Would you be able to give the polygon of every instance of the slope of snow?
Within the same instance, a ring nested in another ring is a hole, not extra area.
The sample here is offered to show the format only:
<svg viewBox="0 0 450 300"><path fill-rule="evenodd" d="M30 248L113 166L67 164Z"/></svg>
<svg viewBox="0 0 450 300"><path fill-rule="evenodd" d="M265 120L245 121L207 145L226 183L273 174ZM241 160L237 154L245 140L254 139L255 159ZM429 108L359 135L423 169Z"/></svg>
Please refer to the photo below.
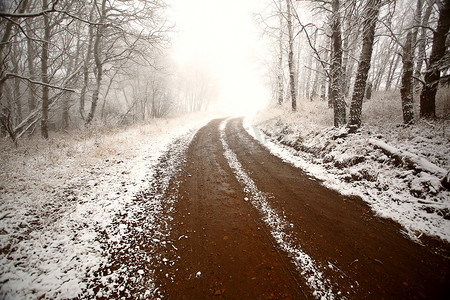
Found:
<svg viewBox="0 0 450 300"><path fill-rule="evenodd" d="M168 145L177 138L203 126L212 117L198 114L182 119L155 120L147 124L105 134L99 134L94 131L88 131L75 136L61 135L46 141L37 138L26 141L16 149L7 141L2 141L0 162L0 298L4 299L49 298L53 299L72 298L86 292L87 284L85 278L91 277L100 266L107 261L107 253L102 252L102 247L99 235L111 224L115 216L123 211L126 206L135 196L148 188L154 175L153 168ZM120 235L109 237L113 239L121 239Z"/></svg>
<svg viewBox="0 0 450 300"><path fill-rule="evenodd" d="M324 185L347 195L357 195L369 204L376 213L383 217L390 218L401 224L411 238L415 239L423 233L450 242L450 192L442 186L441 181L450 168L450 138L431 126L444 126L442 132L449 132L446 123L433 125L422 123L409 127L395 126L390 124L374 125L366 125L356 134L348 134L345 128L335 129L320 122L316 123L302 113L294 114L276 108L266 112L251 120L246 118L245 125L248 132L276 155L323 181ZM375 145L385 145L418 163L419 168L415 169L387 155Z"/></svg>

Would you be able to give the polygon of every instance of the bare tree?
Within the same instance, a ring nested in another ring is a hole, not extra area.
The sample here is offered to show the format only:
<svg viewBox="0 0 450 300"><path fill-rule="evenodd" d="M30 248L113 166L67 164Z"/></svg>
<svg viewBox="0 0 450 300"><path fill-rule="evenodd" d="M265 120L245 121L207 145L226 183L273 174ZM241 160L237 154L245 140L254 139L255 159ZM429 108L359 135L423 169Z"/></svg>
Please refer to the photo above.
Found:
<svg viewBox="0 0 450 300"><path fill-rule="evenodd" d="M295 76L295 66L293 54L294 52L294 39L292 19L292 4L291 0L286 0L287 13L286 18L287 18L288 36L289 47L288 50L288 56L289 76L291 103L292 111L296 111L297 109L296 97L297 93L296 91Z"/></svg>
<svg viewBox="0 0 450 300"><path fill-rule="evenodd" d="M340 127L346 125L346 109L342 86L342 47L340 5L339 0L332 0L332 37L332 55L330 76L331 86L331 93L330 97L334 108L334 127Z"/></svg>
<svg viewBox="0 0 450 300"><path fill-rule="evenodd" d="M85 51L83 66L83 81L80 94L79 108L79 112L82 119L85 120L85 109L86 95L89 84L89 77L90 73L89 68L91 64L92 51L94 36L94 32L95 26L92 24L88 24L89 28L88 30L87 43L87 47ZM90 9L89 18L89 22L94 22L94 14L96 7L94 4Z"/></svg>
<svg viewBox="0 0 450 300"><path fill-rule="evenodd" d="M403 119L404 123L408 125L414 121L413 98L412 78L413 70L413 50L412 46L413 34L410 30L407 35L405 44L403 47L403 53L402 58L403 64L402 85L400 90L402 103Z"/></svg>
<svg viewBox="0 0 450 300"><path fill-rule="evenodd" d="M68 127L73 98L68 92L75 92L75 89L81 89L79 111L84 119L85 99L90 99L90 109L85 121L89 123L93 120L101 96L106 96L111 85L104 89L101 78L112 75L128 61L132 61L138 57L148 57L144 64L151 64L153 53L161 50L155 47L164 43L166 39L167 28L165 20L161 13L165 5L164 0L119 0L113 3L105 0L11 0L0 12L1 23L0 62L0 100L6 121L13 120L8 126L11 138L15 139L39 122L41 123L41 135L47 139L51 121L57 123L50 111L61 112L62 127L65 131ZM23 95L25 91L28 92L28 115L23 117ZM90 78L95 78L95 84L91 85ZM8 91L8 96L4 97L3 90ZM57 104L62 101L62 105Z"/></svg>
<svg viewBox="0 0 450 300"><path fill-rule="evenodd" d="M433 6L435 2L434 0L429 0L425 12L421 21L420 32L420 36L419 34L417 49L418 47L417 60L416 67L414 73L414 78L416 78L416 86L418 86L420 82L422 75L422 69L423 63L426 58L426 53L427 37L428 25L431 14L432 14Z"/></svg>
<svg viewBox="0 0 450 300"><path fill-rule="evenodd" d="M48 139L48 124L49 102L49 89L48 85L49 83L48 68L49 50L50 36L51 30L49 18L48 13L43 15L44 34L42 43L41 64L41 80L44 85L42 88L42 106L41 129L41 134L44 138ZM47 0L42 0L42 7L43 11L47 10L49 6Z"/></svg>
<svg viewBox="0 0 450 300"><path fill-rule="evenodd" d="M94 5L99 13L99 23L95 37L93 52L95 64L96 74L95 72L96 82L95 87L93 92L91 104L91 108L86 120L86 124L91 123L94 117L96 111L103 75L103 64L102 60L100 56L101 49L101 45L103 37L104 24L106 17L106 0L102 0L101 7L98 7L97 0L94 0Z"/></svg>
<svg viewBox="0 0 450 300"><path fill-rule="evenodd" d="M361 121L362 107L365 91L368 74L370 68L374 42L376 25L381 4L381 0L368 0L365 9L365 15L363 23L363 42L359 62L350 109L350 117L349 126L352 132L357 130L361 125Z"/></svg>
<svg viewBox="0 0 450 300"><path fill-rule="evenodd" d="M420 97L420 116L423 118L436 118L436 107L435 98L440 79L440 62L447 50L446 41L450 26L450 0L443 0L438 2L439 12L439 16L437 28L434 30L433 44L429 61L425 76L425 82Z"/></svg>
<svg viewBox="0 0 450 300"><path fill-rule="evenodd" d="M283 2L284 1L280 0L278 1L279 9L279 25L278 48L278 68L277 72L278 72L277 76L278 98L278 103L280 106L283 102L284 98L284 89L283 62L283 36L284 34L283 29L284 25L283 18Z"/></svg>

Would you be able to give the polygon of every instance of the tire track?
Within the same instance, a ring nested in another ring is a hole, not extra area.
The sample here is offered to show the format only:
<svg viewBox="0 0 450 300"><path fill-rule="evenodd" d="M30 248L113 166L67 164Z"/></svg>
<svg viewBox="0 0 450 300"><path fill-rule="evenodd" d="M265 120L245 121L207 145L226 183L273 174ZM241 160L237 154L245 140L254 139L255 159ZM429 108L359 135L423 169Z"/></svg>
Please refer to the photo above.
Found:
<svg viewBox="0 0 450 300"><path fill-rule="evenodd" d="M300 273L305 279L306 283L312 290L313 296L317 298L335 299L335 295L330 281L324 277L321 266L310 256L301 250L300 246L293 243L293 239L286 229L289 227L289 223L278 213L271 207L267 200L271 195L261 192L248 174L244 170L236 155L230 148L227 142L225 131L228 120L224 120L220 125L220 139L225 150L224 154L237 179L244 187L244 191L249 197L252 204L262 214L264 223L270 228L270 232L280 248L290 257Z"/></svg>

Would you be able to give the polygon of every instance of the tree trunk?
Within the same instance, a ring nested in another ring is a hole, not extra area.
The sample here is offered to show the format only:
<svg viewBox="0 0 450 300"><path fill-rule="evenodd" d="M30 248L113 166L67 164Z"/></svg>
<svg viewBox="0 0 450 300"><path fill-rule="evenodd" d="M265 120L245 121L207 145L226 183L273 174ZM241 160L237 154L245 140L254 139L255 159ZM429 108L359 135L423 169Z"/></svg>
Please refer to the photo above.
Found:
<svg viewBox="0 0 450 300"><path fill-rule="evenodd" d="M2 38L0 42L0 104L3 96L3 88L4 80L3 76L5 75L6 71L5 67L8 65L4 62L4 60L7 55L4 55L5 47L9 46L9 41L12 31L13 26L17 19L17 18L12 16L11 21L7 21L3 34ZM17 12L20 14L25 12L26 9L28 5L28 0L23 0L19 5Z"/></svg>
<svg viewBox="0 0 450 300"><path fill-rule="evenodd" d="M86 120L86 124L90 124L93 120L98 102L100 89L101 87L101 83L103 75L103 63L100 56L101 55L100 50L101 52L100 45L102 40L103 34L104 22L106 14L106 0L102 0L101 13L100 19L99 21L100 25L98 25L97 32L95 40L93 52L96 68L96 83L95 90L93 91L91 107L89 114Z"/></svg>
<svg viewBox="0 0 450 300"><path fill-rule="evenodd" d="M108 86L105 93L101 110L101 119L104 120L104 114L108 95L111 89L111 87L113 83L115 78L119 71L119 69L118 68L110 79Z"/></svg>
<svg viewBox="0 0 450 300"><path fill-rule="evenodd" d="M357 76L356 76L350 111L350 122L349 126L352 132L356 131L361 125L362 104L363 102L365 91L368 74L370 67L373 49L377 19L380 8L381 0L369 0L366 7L366 17L363 23L363 43L358 68Z"/></svg>
<svg viewBox="0 0 450 300"><path fill-rule="evenodd" d="M36 74L35 70L34 61L36 54L33 48L32 42L31 39L27 39L27 62L30 79L35 80L35 74ZM35 110L37 105L36 95L35 94L36 92L35 85L31 83L28 83L29 94L28 97L28 112L31 112ZM26 22L26 24L27 33L30 37L32 33L31 31L31 27L29 23L29 19Z"/></svg>
<svg viewBox="0 0 450 300"><path fill-rule="evenodd" d="M412 46L413 34L410 32L408 32L405 45L404 44L403 51L402 60L403 64L402 81L402 86L400 90L401 94L402 105L403 117L404 124L410 125L414 120L413 101L412 76L413 72L413 63Z"/></svg>
<svg viewBox="0 0 450 300"><path fill-rule="evenodd" d="M440 78L439 62L446 52L446 39L450 26L450 0L444 0L439 4L440 11L438 23L436 30L434 31L433 44L431 52L430 61L425 76L425 83L420 96L420 116L423 118L435 118L436 116L435 98Z"/></svg>
<svg viewBox="0 0 450 300"><path fill-rule="evenodd" d="M400 60L400 56L396 55L394 56L392 56L392 57L388 72L388 76L386 80L386 84L385 91L387 91L391 89L392 84L394 80L395 72L397 68L398 64ZM397 47L398 47L397 45L394 49L393 53L397 53Z"/></svg>
<svg viewBox="0 0 450 300"><path fill-rule="evenodd" d="M44 20L44 36L42 44L41 65L41 81L45 84L49 84L48 67L49 50L50 30L49 18L48 14L44 14L43 18ZM45 85L42 88L42 106L41 129L41 134L43 138L48 139L48 131L49 97L49 87ZM48 4L47 0L43 0L42 9L44 10L48 9Z"/></svg>
<svg viewBox="0 0 450 300"><path fill-rule="evenodd" d="M427 30L429 29L425 28L428 26L429 19L431 15L435 1L430 1L426 10L425 11L421 24L422 26L420 30L420 36L418 42L418 50L417 57L416 61L417 61L416 67L414 73L414 77L417 78L421 78L423 62L425 61L426 57L426 48ZM419 86L420 81L416 79L416 86Z"/></svg>
<svg viewBox="0 0 450 300"><path fill-rule="evenodd" d="M283 69L283 29L282 0L279 0L279 27L280 25L279 32L279 38L278 42L279 46L278 69L277 79L278 91L278 104L282 106L284 96Z"/></svg>
<svg viewBox="0 0 450 300"><path fill-rule="evenodd" d="M13 78L13 88L11 93L13 104L14 110L13 118L13 124L14 126L18 124L22 121L22 108L20 82L20 78ZM10 61L12 68L12 72L15 74L20 74L21 64L20 60L22 55L22 51L19 47L17 36L14 36L12 39L13 44L12 45L12 52L17 54L11 56Z"/></svg>
<svg viewBox="0 0 450 300"><path fill-rule="evenodd" d="M331 85L330 94L331 102L333 103L334 113L334 127L343 127L346 123L346 107L342 87L342 47L341 26L339 9L340 11L340 4L339 0L333 0L332 3L333 16L332 25L332 42L333 48L331 65L330 76Z"/></svg>
<svg viewBox="0 0 450 300"><path fill-rule="evenodd" d="M89 66L91 62L92 48L93 41L94 37L94 25L89 25L89 31L88 44L86 52L86 56L84 61L83 74L83 82L80 94L79 111L80 115L83 120L85 119L85 101L87 88L89 84ZM93 22L93 16L96 5L92 5L92 8L91 8L89 20Z"/></svg>
<svg viewBox="0 0 450 300"><path fill-rule="evenodd" d="M311 85L312 61L313 55L308 55L307 62L307 68L306 72L307 72L306 84L305 93L306 91L305 98L307 99L311 99ZM313 48L316 48L317 34L317 30L313 33L312 38L312 40Z"/></svg>
<svg viewBox="0 0 450 300"><path fill-rule="evenodd" d="M292 111L296 111L297 107L296 101L296 97L295 74L295 70L293 54L293 44L294 40L293 33L291 5L291 0L286 0L287 4L287 17L288 27L289 43L289 47L288 62L289 68L290 88L292 108Z"/></svg>
<svg viewBox="0 0 450 300"><path fill-rule="evenodd" d="M412 24L414 28L412 34L411 45L412 49L412 53L411 53L413 60L414 58L415 50L416 46L418 33L420 25L421 25L422 15L423 1L425 0L417 0L417 4L413 22L413 24ZM414 70L414 65L413 68Z"/></svg>
<svg viewBox="0 0 450 300"><path fill-rule="evenodd" d="M326 71L322 66L322 70L323 72L321 76L320 96L320 101L325 101L327 97L326 90L327 92L327 84L328 80L326 72ZM330 51L326 50L324 58L324 61L328 61L329 53L329 52ZM327 43L328 45L328 42Z"/></svg>

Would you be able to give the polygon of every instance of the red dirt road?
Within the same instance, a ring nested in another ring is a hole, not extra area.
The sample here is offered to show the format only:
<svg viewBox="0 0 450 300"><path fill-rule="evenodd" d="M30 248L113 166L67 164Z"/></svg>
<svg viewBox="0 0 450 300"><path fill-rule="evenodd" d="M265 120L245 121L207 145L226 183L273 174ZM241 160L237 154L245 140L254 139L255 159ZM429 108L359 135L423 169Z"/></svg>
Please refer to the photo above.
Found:
<svg viewBox="0 0 450 300"><path fill-rule="evenodd" d="M156 274L161 292L167 299L206 299L213 298L238 299L311 299L324 294L326 298L369 299L450 299L450 260L404 237L400 232L400 227L393 222L376 217L360 199L343 196L322 186L318 181L310 178L300 170L273 156L243 130L241 118L228 121L222 134L229 148L237 157L243 170L266 198L268 204L289 226L283 227L284 238L308 256L318 274L303 270L274 234L273 227L263 220L268 217L251 201L248 189L237 178L226 157L220 125L223 120L214 120L198 131L188 149L182 170L170 185L171 197L176 199L171 214L171 228L172 252L162 254L175 264L166 265L157 270Z"/></svg>

